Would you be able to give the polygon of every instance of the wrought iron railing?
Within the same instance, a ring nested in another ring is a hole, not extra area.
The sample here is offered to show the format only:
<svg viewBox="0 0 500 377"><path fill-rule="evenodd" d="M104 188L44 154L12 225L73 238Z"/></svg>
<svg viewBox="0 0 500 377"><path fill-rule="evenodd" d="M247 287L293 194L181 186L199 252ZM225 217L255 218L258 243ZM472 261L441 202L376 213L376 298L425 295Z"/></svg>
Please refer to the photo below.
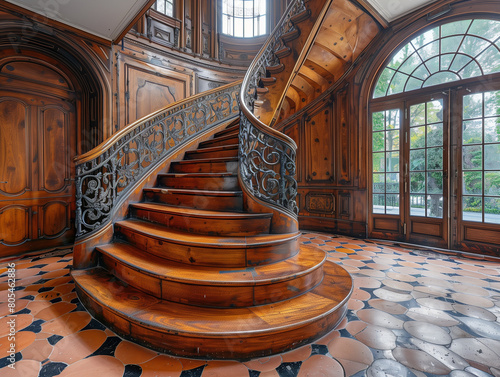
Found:
<svg viewBox="0 0 500 377"><path fill-rule="evenodd" d="M291 138L273 129L259 120L253 113L255 101L257 97L257 88L262 86L261 80L268 75L268 67L276 67L280 65L279 52L286 48L284 36L289 34L295 30L294 17L308 12L304 0L295 0L291 2L281 20L259 52L248 70L242 84L241 97L240 135L239 144L239 167L240 181L245 191L250 195L287 214L296 219L298 215L298 208L296 202L297 191L296 170L296 144Z"/></svg>
<svg viewBox="0 0 500 377"><path fill-rule="evenodd" d="M79 158L76 163L76 225L77 237L89 235L111 221L113 215L137 183L167 157L175 152L179 146L193 138L198 134L238 115L239 111L238 98L242 82L237 82L189 98L175 103L134 123L112 138Z"/></svg>

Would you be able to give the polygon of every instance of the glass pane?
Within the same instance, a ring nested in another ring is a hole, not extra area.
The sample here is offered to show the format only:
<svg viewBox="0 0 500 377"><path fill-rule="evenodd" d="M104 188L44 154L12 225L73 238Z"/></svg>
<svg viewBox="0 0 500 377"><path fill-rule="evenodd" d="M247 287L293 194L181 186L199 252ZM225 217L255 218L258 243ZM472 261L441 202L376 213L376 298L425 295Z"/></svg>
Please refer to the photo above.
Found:
<svg viewBox="0 0 500 377"><path fill-rule="evenodd" d="M374 91L374 98L378 98L383 97L387 95L387 91L389 87L389 84L395 72L394 70L387 68L385 68L380 76Z"/></svg>
<svg viewBox="0 0 500 377"><path fill-rule="evenodd" d="M172 17L173 15L173 6L172 4L167 2L166 7L165 14Z"/></svg>
<svg viewBox="0 0 500 377"><path fill-rule="evenodd" d="M452 71L457 72L463 69L472 59L468 56L460 54L457 54L454 59L450 67L451 72Z"/></svg>
<svg viewBox="0 0 500 377"><path fill-rule="evenodd" d="M234 36L238 37L242 37L244 36L243 29L243 20L244 19L235 17L234 20Z"/></svg>
<svg viewBox="0 0 500 377"><path fill-rule="evenodd" d="M490 223L500 224L500 198L485 198L485 222Z"/></svg>
<svg viewBox="0 0 500 377"><path fill-rule="evenodd" d="M411 42L413 46L418 49L420 47L438 38L439 36L439 29L440 28L436 27L414 38Z"/></svg>
<svg viewBox="0 0 500 377"><path fill-rule="evenodd" d="M463 97L463 119L472 119L482 117L482 93L467 95Z"/></svg>
<svg viewBox="0 0 500 377"><path fill-rule="evenodd" d="M431 148L427 149L427 170L442 170L443 168L443 148Z"/></svg>
<svg viewBox="0 0 500 377"><path fill-rule="evenodd" d="M500 71L500 53L497 47L491 45L487 50L480 54L477 58L478 62L483 70L484 74L490 74L495 73Z"/></svg>
<svg viewBox="0 0 500 377"><path fill-rule="evenodd" d="M389 172L399 172L399 152L390 152L386 153L386 171Z"/></svg>
<svg viewBox="0 0 500 377"><path fill-rule="evenodd" d="M455 53L460 45L460 43L463 37L461 36L453 36L455 37L451 37L443 38L441 41L441 52L442 54L449 53Z"/></svg>
<svg viewBox="0 0 500 377"><path fill-rule="evenodd" d="M387 174L386 188L386 192L389 193L399 193L399 173L389 173L391 174Z"/></svg>
<svg viewBox="0 0 500 377"><path fill-rule="evenodd" d="M489 143L500 142L500 117L497 117L493 118L488 118L484 120L484 141L485 143Z"/></svg>
<svg viewBox="0 0 500 377"><path fill-rule="evenodd" d="M408 44L405 46L400 50L398 52L391 60L388 64L387 66L395 70L397 70L406 59L415 52L415 49L410 45L412 44Z"/></svg>
<svg viewBox="0 0 500 377"><path fill-rule="evenodd" d="M423 83L423 81L422 80L411 77L408 81L405 87L404 91L409 91L419 89L422 87Z"/></svg>
<svg viewBox="0 0 500 377"><path fill-rule="evenodd" d="M476 62L472 61L464 67L459 73L462 77L463 79L480 76L483 74L481 68Z"/></svg>
<svg viewBox="0 0 500 377"><path fill-rule="evenodd" d="M440 60L439 56L437 56L425 62L426 66L430 72L432 74L438 72L440 69Z"/></svg>
<svg viewBox="0 0 500 377"><path fill-rule="evenodd" d="M392 194L390 195L386 195L386 213L389 214L395 214L395 215L399 214L399 195L396 195Z"/></svg>
<svg viewBox="0 0 500 377"><path fill-rule="evenodd" d="M423 63L418 54L416 53L415 53L409 57L403 64L399 69L401 71L407 74L411 74L419 65Z"/></svg>
<svg viewBox="0 0 500 377"><path fill-rule="evenodd" d="M450 54L445 54L441 56L441 70L446 71L444 70L448 70L451 63L454 57L454 55Z"/></svg>
<svg viewBox="0 0 500 377"><path fill-rule="evenodd" d="M421 171L425 170L425 149L421 149L419 150L414 150L410 151L410 171Z"/></svg>
<svg viewBox="0 0 500 377"><path fill-rule="evenodd" d="M410 195L410 215L413 216L419 216L424 217L425 215L425 196L423 195Z"/></svg>
<svg viewBox="0 0 500 377"><path fill-rule="evenodd" d="M442 146L443 144L443 125L441 124L437 124L433 125L427 126L427 146L431 147L434 146Z"/></svg>
<svg viewBox="0 0 500 377"><path fill-rule="evenodd" d="M373 194L373 213L384 214L385 212L385 195L379 195L375 194L374 196Z"/></svg>
<svg viewBox="0 0 500 377"><path fill-rule="evenodd" d="M439 54L439 41L437 40L424 46L420 49L419 48L418 52L424 61L436 56ZM439 37L439 33L438 35L437 33L436 38Z"/></svg>
<svg viewBox="0 0 500 377"><path fill-rule="evenodd" d="M267 32L267 27L266 16L264 15L257 19L259 24L259 35L265 35Z"/></svg>
<svg viewBox="0 0 500 377"><path fill-rule="evenodd" d="M381 153L373 153L372 157L373 161L373 172L384 172L385 170L385 153L383 152Z"/></svg>
<svg viewBox="0 0 500 377"><path fill-rule="evenodd" d="M491 91L493 92L488 92L484 93L484 98L485 116L489 117L490 116L495 116L500 115L500 91Z"/></svg>
<svg viewBox="0 0 500 377"><path fill-rule="evenodd" d="M415 127L410 129L410 147L411 149L420 148L424 148L425 146L425 126L421 126L423 127Z"/></svg>
<svg viewBox="0 0 500 377"><path fill-rule="evenodd" d="M376 112L372 114L373 132L374 131L379 131L384 130L385 126L384 125L384 112Z"/></svg>
<svg viewBox="0 0 500 377"><path fill-rule="evenodd" d="M419 172L415 173L410 173L410 192L413 193L420 193L425 194L425 173L423 172Z"/></svg>
<svg viewBox="0 0 500 377"><path fill-rule="evenodd" d="M388 94L394 94L403 92L406 83L409 78L409 76L401 72L397 72L394 76L391 82L388 90Z"/></svg>
<svg viewBox="0 0 500 377"><path fill-rule="evenodd" d="M495 196L500 196L500 171L487 171L489 172L485 172L485 190L484 194L486 195Z"/></svg>
<svg viewBox="0 0 500 377"><path fill-rule="evenodd" d="M386 111L386 129L399 129L400 127L400 121L399 110L389 110L391 111Z"/></svg>
<svg viewBox="0 0 500 377"><path fill-rule="evenodd" d="M482 119L475 120L469 121L464 121L463 124L462 142L464 145L471 144L478 144L482 143Z"/></svg>
<svg viewBox="0 0 500 377"><path fill-rule="evenodd" d="M460 35L464 33L469 27L471 23L471 20L465 20L463 21L459 21L445 24L441 26L441 35L442 37L446 36L455 35Z"/></svg>
<svg viewBox="0 0 500 377"><path fill-rule="evenodd" d="M427 217L442 218L443 216L443 196L441 195L428 195L427 198Z"/></svg>
<svg viewBox="0 0 500 377"><path fill-rule="evenodd" d="M471 171L473 172L463 172L463 194L474 195L482 195L483 191L482 190L482 172Z"/></svg>
<svg viewBox="0 0 500 377"><path fill-rule="evenodd" d="M373 144L372 146L373 152L385 151L385 140L384 135L385 137L385 132L374 132L372 138L373 136Z"/></svg>
<svg viewBox="0 0 500 377"><path fill-rule="evenodd" d="M442 100L436 100L427 103L427 123L435 123L442 122L443 120L443 107Z"/></svg>
<svg viewBox="0 0 500 377"><path fill-rule="evenodd" d="M425 124L425 103L421 103L421 104L414 105L410 107L410 126L414 126L423 125Z"/></svg>
<svg viewBox="0 0 500 377"><path fill-rule="evenodd" d="M424 65L423 65L413 72L412 76L413 76L422 80L423 80L427 79L430 75L430 74L426 66Z"/></svg>
<svg viewBox="0 0 500 377"><path fill-rule="evenodd" d="M399 137L400 132L399 130L395 130L393 131L386 131L386 150L390 151L393 150L399 150L399 142L400 138Z"/></svg>
<svg viewBox="0 0 500 377"><path fill-rule="evenodd" d="M486 38L493 42L500 37L500 22L494 20L482 19L474 20L467 34L472 34Z"/></svg>
<svg viewBox="0 0 500 377"><path fill-rule="evenodd" d="M490 145L485 145L484 148L484 169L487 170L498 170L500 167L500 144L494 144Z"/></svg>
<svg viewBox="0 0 500 377"><path fill-rule="evenodd" d="M443 192L443 173L441 172L428 172L427 175L427 193L432 194L442 194Z"/></svg>
<svg viewBox="0 0 500 377"><path fill-rule="evenodd" d="M427 87L431 86L438 85L445 83L457 81L461 79L461 77L456 74L452 72L439 72L434 74L425 81L423 87Z"/></svg>
<svg viewBox="0 0 500 377"><path fill-rule="evenodd" d="M385 174L381 174L378 173L374 174L373 175L373 192L378 193L384 193L385 191Z"/></svg>
<svg viewBox="0 0 500 377"><path fill-rule="evenodd" d="M474 57L476 56L490 46L490 42L483 39L478 38L474 36L467 35L464 39L460 47L459 51L463 53Z"/></svg>
<svg viewBox="0 0 500 377"><path fill-rule="evenodd" d="M468 221L482 222L482 198L480 197L464 196L462 201L463 205L462 212L463 220Z"/></svg>
<svg viewBox="0 0 500 377"><path fill-rule="evenodd" d="M247 37L252 37L254 36L253 23L253 18L245 18L244 21L244 36Z"/></svg>
<svg viewBox="0 0 500 377"><path fill-rule="evenodd" d="M478 170L482 169L482 145L476 145L474 146L466 146L462 147L462 166L464 170Z"/></svg>

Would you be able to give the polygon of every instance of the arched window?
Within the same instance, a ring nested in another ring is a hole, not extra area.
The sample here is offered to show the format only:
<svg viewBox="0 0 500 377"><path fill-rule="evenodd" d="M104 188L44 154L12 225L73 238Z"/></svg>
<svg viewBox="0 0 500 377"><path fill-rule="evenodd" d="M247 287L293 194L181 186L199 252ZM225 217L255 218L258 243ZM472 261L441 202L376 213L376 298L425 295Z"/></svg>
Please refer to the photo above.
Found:
<svg viewBox="0 0 500 377"><path fill-rule="evenodd" d="M267 33L267 0L222 0L222 33L236 37L243 37L248 38L263 35Z"/></svg>
<svg viewBox="0 0 500 377"><path fill-rule="evenodd" d="M371 218L370 232L372 237L385 237L447 248L458 247L469 242L488 242L488 237L500 238L500 21L492 19L468 19L441 24L417 35L397 50L382 69L375 86L370 104L371 148Z"/></svg>
<svg viewBox="0 0 500 377"><path fill-rule="evenodd" d="M152 7L152 8L160 13L164 14L168 16L173 17L174 13L174 9L173 0L157 0Z"/></svg>
<svg viewBox="0 0 500 377"><path fill-rule="evenodd" d="M500 72L500 21L483 19L457 21L441 25L417 36L399 50L390 61L380 75L372 98L378 98L390 95L419 89L449 82Z"/></svg>

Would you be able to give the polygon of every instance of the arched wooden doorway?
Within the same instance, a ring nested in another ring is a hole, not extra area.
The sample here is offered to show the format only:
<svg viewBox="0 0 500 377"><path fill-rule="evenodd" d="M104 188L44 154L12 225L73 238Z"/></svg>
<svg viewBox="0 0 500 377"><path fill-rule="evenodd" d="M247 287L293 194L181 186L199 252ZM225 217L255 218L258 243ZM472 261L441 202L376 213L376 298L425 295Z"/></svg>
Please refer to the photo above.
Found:
<svg viewBox="0 0 500 377"><path fill-rule="evenodd" d="M24 30L12 27L8 29L0 28L0 256L11 255L72 244L74 240L75 191L74 186L74 157L90 149L102 140L99 130L103 128L102 104L104 100L105 89L89 57L79 52L80 48L62 38L38 32L28 33Z"/></svg>

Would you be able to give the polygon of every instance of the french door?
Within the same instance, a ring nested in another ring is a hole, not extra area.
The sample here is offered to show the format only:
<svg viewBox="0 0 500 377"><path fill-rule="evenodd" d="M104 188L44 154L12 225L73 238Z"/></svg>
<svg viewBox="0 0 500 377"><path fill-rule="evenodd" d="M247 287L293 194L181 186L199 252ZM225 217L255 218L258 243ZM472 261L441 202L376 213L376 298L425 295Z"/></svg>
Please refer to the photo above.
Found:
<svg viewBox="0 0 500 377"><path fill-rule="evenodd" d="M440 94L418 97L408 101L390 104L384 103L383 109L374 108L371 115L372 131L372 212L370 218L370 227L372 236L422 244L430 244L441 247L448 247L449 194L448 173L449 169L448 126L448 99L446 95Z"/></svg>
<svg viewBox="0 0 500 377"><path fill-rule="evenodd" d="M475 86L461 86L442 92L419 96L411 96L410 100L398 100L379 102L372 105L370 114L371 132L371 190L369 225L370 236L444 248L456 248L469 251L493 253L500 248L500 89L500 85L480 84Z"/></svg>

